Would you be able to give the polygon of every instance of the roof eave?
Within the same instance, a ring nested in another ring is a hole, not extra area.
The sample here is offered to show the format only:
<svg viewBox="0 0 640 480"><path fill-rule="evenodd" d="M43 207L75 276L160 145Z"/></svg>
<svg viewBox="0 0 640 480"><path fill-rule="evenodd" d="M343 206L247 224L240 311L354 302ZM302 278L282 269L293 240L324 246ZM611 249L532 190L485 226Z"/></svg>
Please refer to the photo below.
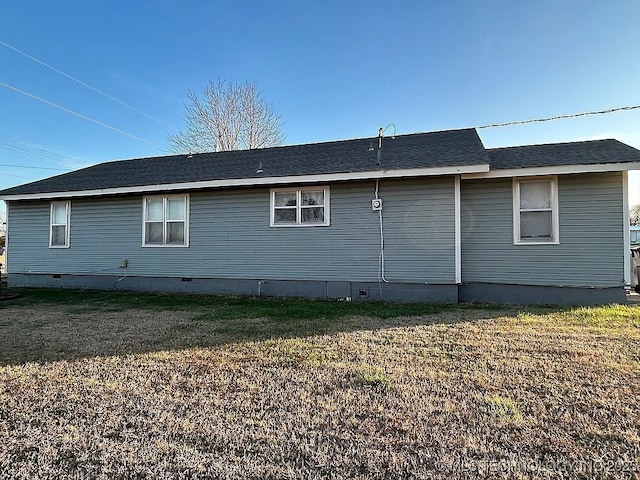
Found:
<svg viewBox="0 0 640 480"><path fill-rule="evenodd" d="M245 178L161 184L72 191L14 194L0 195L0 200L11 201L102 196L111 195L134 194L173 191L184 191L230 187L315 183L323 183L345 181L430 176L479 174L489 171L489 163L470 165L381 170L357 172L320 174L256 178Z"/></svg>
<svg viewBox="0 0 640 480"><path fill-rule="evenodd" d="M640 162L622 162L618 163L586 164L533 167L514 168L506 169L491 169L485 172L473 172L462 174L462 179L475 179L498 178L514 177L548 175L608 172L636 170L640 170Z"/></svg>

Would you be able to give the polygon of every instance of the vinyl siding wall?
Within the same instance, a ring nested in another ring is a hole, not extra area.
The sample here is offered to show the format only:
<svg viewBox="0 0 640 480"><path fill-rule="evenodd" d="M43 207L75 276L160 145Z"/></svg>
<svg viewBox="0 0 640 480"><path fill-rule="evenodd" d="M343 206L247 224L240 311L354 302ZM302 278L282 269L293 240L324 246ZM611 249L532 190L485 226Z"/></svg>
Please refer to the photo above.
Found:
<svg viewBox="0 0 640 480"><path fill-rule="evenodd" d="M217 278L245 278L311 280L372 281L378 278L380 229L378 213L371 210L371 200L374 196L375 182L330 184L331 225L326 227L269 227L270 188L249 188L195 192L190 195L190 247L142 247L142 195L72 200L70 249L49 249L49 202L11 202L9 210L10 240L10 273L33 273L121 274L120 259L128 259L127 275ZM454 284L454 185L452 177L427 179L381 181L379 193L384 203L386 278L392 282Z"/></svg>
<svg viewBox="0 0 640 480"><path fill-rule="evenodd" d="M559 218L559 245L513 245L513 222L512 179L481 180L463 181L461 186L462 260L462 282L477 282L536 285L595 287L614 287L624 285L624 271L623 194L621 173L583 174L558 176Z"/></svg>

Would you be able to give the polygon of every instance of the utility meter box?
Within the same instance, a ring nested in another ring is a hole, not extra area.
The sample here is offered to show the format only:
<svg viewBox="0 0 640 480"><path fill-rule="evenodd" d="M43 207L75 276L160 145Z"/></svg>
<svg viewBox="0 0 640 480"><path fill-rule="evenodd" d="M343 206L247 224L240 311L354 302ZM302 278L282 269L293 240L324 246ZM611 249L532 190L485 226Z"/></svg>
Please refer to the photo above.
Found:
<svg viewBox="0 0 640 480"><path fill-rule="evenodd" d="M380 199L373 199L372 202L372 210L375 211L381 211L382 209L382 200Z"/></svg>

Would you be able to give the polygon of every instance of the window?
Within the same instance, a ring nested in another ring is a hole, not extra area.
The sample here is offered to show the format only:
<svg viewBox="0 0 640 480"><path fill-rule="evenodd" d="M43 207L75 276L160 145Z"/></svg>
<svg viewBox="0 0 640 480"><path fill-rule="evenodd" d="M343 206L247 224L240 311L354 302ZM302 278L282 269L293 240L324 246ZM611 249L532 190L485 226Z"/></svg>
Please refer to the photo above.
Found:
<svg viewBox="0 0 640 480"><path fill-rule="evenodd" d="M172 196L164 196L144 197L144 203L143 214L144 218L143 233L143 246L188 246L188 211L189 197L186 195L176 195Z"/></svg>
<svg viewBox="0 0 640 480"><path fill-rule="evenodd" d="M319 187L309 187L293 189L275 189L271 191L271 226L324 226L329 225L329 187Z"/></svg>
<svg viewBox="0 0 640 480"><path fill-rule="evenodd" d="M52 202L50 210L50 248L68 248L70 236L69 228L70 220L70 202Z"/></svg>
<svg viewBox="0 0 640 480"><path fill-rule="evenodd" d="M514 179L513 183L514 213L514 244L555 244L559 243L558 189L556 177L542 177L538 178Z"/></svg>

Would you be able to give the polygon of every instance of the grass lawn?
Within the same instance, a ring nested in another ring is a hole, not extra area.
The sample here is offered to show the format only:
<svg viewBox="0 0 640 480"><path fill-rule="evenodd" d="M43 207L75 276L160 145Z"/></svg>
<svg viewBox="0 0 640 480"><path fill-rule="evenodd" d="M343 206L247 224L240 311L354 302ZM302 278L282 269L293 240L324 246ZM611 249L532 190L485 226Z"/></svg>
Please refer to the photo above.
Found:
<svg viewBox="0 0 640 480"><path fill-rule="evenodd" d="M379 304L92 292L24 290L17 300L0 303L0 478L560 478L640 478L640 306L565 309Z"/></svg>

